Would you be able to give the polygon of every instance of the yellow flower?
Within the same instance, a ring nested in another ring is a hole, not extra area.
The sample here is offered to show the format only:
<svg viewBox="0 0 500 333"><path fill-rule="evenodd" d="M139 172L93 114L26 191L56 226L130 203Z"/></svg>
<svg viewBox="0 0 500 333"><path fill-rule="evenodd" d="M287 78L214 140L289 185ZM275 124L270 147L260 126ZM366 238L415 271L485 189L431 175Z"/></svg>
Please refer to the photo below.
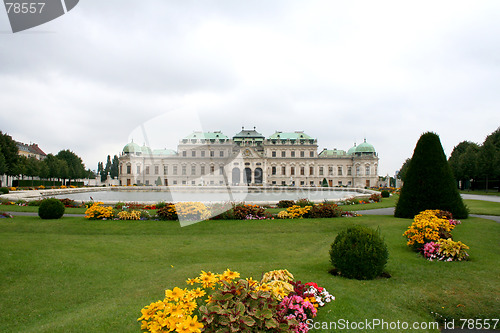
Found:
<svg viewBox="0 0 500 333"><path fill-rule="evenodd" d="M185 291L177 287L176 287L172 290L166 290L165 294L167 299L171 299L172 300L177 301L184 296Z"/></svg>
<svg viewBox="0 0 500 333"><path fill-rule="evenodd" d="M228 269L222 274L221 279L221 280L225 281L229 281L234 279L240 277L240 274L238 272L234 272Z"/></svg>

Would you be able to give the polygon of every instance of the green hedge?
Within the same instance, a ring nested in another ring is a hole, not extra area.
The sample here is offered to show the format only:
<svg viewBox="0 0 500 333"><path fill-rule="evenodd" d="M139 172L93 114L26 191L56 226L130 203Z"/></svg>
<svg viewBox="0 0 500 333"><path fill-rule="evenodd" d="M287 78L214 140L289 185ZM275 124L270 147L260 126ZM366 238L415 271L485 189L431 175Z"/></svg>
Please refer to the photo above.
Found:
<svg viewBox="0 0 500 333"><path fill-rule="evenodd" d="M16 187L35 187L42 186L46 187L57 186L61 186L63 182L59 181L39 180L14 180L13 182L13 186ZM67 186L71 185L74 186L79 187L83 187L85 183L81 182L77 182L73 181L71 183L67 183Z"/></svg>

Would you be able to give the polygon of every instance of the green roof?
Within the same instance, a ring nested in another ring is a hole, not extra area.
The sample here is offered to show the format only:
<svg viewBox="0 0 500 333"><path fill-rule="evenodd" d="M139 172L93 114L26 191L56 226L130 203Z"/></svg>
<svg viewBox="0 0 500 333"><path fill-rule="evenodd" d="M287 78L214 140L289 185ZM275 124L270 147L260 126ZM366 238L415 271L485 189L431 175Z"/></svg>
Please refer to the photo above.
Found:
<svg viewBox="0 0 500 333"><path fill-rule="evenodd" d="M204 132L198 131L192 133L184 138L188 140L197 139L211 140L222 139L226 140L230 139L220 131L210 132Z"/></svg>
<svg viewBox="0 0 500 333"><path fill-rule="evenodd" d="M347 156L346 152L343 150L338 150L336 149L330 150L325 149L319 153L319 157L336 157Z"/></svg>
<svg viewBox="0 0 500 333"><path fill-rule="evenodd" d="M302 131L288 132L282 132L278 131L276 132L268 138L274 140L309 140L314 139Z"/></svg>
<svg viewBox="0 0 500 333"><path fill-rule="evenodd" d="M261 134L256 131L255 128L252 130L247 130L243 129L237 134L232 138L235 139L245 139L249 138L254 139L262 139L262 141L265 137Z"/></svg>
<svg viewBox="0 0 500 333"><path fill-rule="evenodd" d="M366 138L363 143L362 143L356 147L356 153L375 153L375 149L374 146L366 142Z"/></svg>
<svg viewBox="0 0 500 333"><path fill-rule="evenodd" d="M153 155L164 156L173 156L178 154L173 150L169 149L168 149L156 149L153 151Z"/></svg>
<svg viewBox="0 0 500 333"><path fill-rule="evenodd" d="M123 149L123 153L136 153L141 152L141 147L137 144L132 141L132 142L125 145Z"/></svg>

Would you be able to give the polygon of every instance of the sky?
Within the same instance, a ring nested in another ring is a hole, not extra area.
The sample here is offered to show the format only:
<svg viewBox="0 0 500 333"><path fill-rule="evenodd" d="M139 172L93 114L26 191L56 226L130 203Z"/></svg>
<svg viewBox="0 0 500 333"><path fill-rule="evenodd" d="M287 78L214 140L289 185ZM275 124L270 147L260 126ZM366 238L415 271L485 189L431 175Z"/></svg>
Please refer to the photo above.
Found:
<svg viewBox="0 0 500 333"><path fill-rule="evenodd" d="M0 130L25 143L36 143L48 154L68 149L80 156L86 167L95 170L99 161L105 162L107 155L119 155L125 145L133 139L135 143L176 150L179 140L195 131L221 131L230 138L242 129L254 129L267 137L278 131L303 131L318 140L318 150L325 148L347 150L365 139L374 146L379 156L379 175L393 175L410 156L421 134L430 131L439 134L446 156L460 141L481 142L500 126L500 1L447 1L364 1L266 0L238 1L231 0L183 1L157 0L133 1L114 0L98 1L80 0L79 4L65 15L45 24L22 32L12 33L6 12L0 7Z"/></svg>

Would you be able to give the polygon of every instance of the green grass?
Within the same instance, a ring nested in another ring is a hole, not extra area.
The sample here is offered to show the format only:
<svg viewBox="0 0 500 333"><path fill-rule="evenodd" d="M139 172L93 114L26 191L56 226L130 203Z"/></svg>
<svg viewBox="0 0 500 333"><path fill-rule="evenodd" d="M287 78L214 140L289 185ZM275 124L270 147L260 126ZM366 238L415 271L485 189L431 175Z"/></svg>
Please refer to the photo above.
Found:
<svg viewBox="0 0 500 333"><path fill-rule="evenodd" d="M464 200L464 202L469 210L470 214L488 215L492 215L499 216L500 214L500 203L487 201L477 200L467 199L469 200Z"/></svg>
<svg viewBox="0 0 500 333"><path fill-rule="evenodd" d="M492 189L491 189L487 192L483 190L481 191L476 191L460 190L458 191L462 194L482 195L489 195L496 196L500 196L500 192L496 190Z"/></svg>
<svg viewBox="0 0 500 333"><path fill-rule="evenodd" d="M0 211L19 212L33 212L38 213L38 206L29 206L7 205L0 205ZM70 208L66 207L65 209L65 213L70 214L85 214L86 208Z"/></svg>
<svg viewBox="0 0 500 333"><path fill-rule="evenodd" d="M18 217L0 220L0 321L1 332L139 332L138 318L142 307L163 298L165 288L185 287L185 279L198 275L201 270L221 272L227 268L238 271L244 276L259 278L264 271L287 268L301 281L315 281L336 296L337 300L319 311L318 321L381 319L388 321L427 322L434 321L431 310L449 318L494 318L500 305L499 266L499 243L500 224L479 218L469 218L455 229L454 237L470 246L471 262L430 262L408 249L402 234L411 221L384 216L365 216L353 218L258 221L207 221L183 228L174 222L140 221L88 221L78 217L64 217L60 220L42 220L36 217ZM359 224L380 229L388 245L390 256L387 268L392 277L366 281L350 280L330 275L329 248L339 230L354 224Z"/></svg>

